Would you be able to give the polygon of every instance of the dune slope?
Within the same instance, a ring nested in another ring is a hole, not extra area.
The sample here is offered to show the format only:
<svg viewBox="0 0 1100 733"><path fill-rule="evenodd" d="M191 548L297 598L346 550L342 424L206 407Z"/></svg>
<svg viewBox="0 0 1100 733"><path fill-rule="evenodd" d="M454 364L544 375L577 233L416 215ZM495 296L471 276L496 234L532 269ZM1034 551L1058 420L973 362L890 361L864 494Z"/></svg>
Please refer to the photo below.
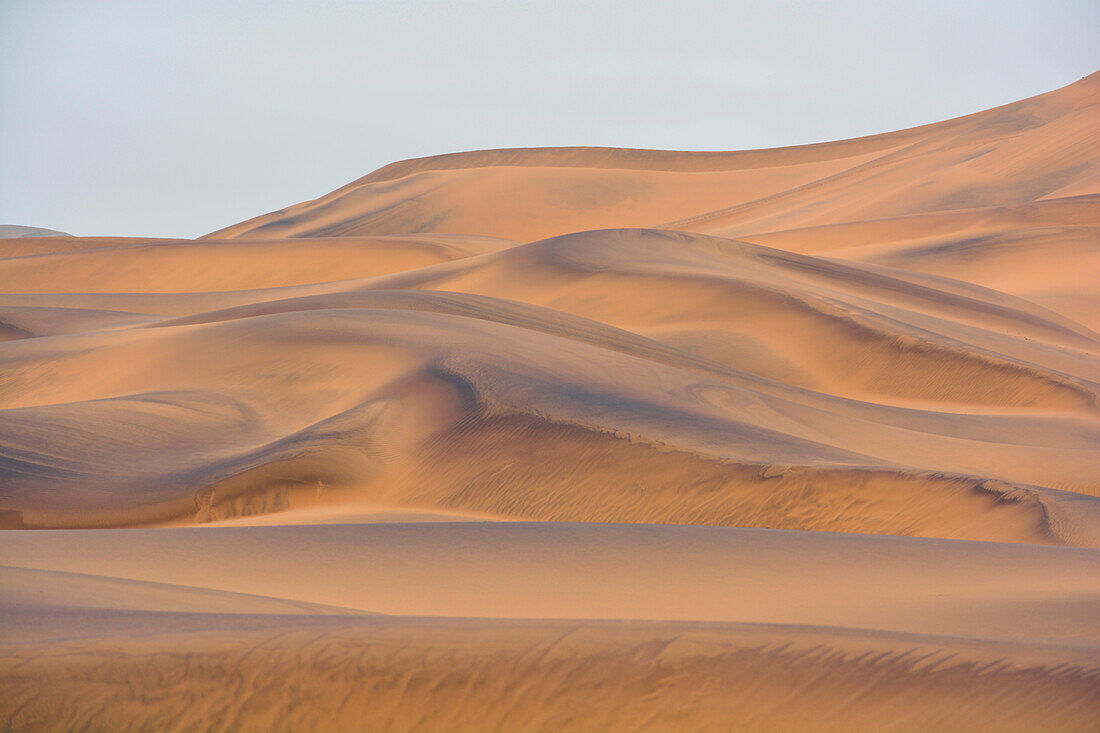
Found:
<svg viewBox="0 0 1100 733"><path fill-rule="evenodd" d="M481 151L405 161L388 166L325 196L235 225L211 235L216 237L339 236L401 232L465 232L528 241L591 228L658 227L736 235L907 214L1025 203L1047 198L1096 192L1098 173L1095 130L1100 109L1100 75L1094 74L1060 90L965 117L893 133L816 145L728 153L625 150L602 148L558 148Z"/></svg>

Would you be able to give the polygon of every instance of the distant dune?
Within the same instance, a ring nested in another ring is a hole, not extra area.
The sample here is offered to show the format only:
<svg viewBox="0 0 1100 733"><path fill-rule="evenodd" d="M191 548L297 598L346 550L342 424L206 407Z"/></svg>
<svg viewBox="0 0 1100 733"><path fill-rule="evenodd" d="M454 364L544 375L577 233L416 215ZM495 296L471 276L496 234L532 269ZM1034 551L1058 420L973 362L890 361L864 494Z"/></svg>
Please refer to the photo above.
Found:
<svg viewBox="0 0 1100 733"><path fill-rule="evenodd" d="M8 239L63 236L72 236L63 232L47 229L17 225L0 225L0 239Z"/></svg>
<svg viewBox="0 0 1100 733"><path fill-rule="evenodd" d="M325 196L192 240L80 237L20 227L0 227L0 614L0 719L9 730L550 730L601 731L1094 730L1100 713L1100 73L1048 94L961 118L884 135L790 148L720 153L571 148L476 151L394 163Z"/></svg>

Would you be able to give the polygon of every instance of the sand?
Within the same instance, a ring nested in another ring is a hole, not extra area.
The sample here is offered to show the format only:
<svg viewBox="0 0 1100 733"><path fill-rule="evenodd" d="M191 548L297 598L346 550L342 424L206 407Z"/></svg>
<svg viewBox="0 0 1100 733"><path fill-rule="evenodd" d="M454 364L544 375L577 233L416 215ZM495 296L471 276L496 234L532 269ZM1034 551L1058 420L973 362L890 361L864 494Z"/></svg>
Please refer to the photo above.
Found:
<svg viewBox="0 0 1100 733"><path fill-rule="evenodd" d="M0 720L7 730L567 731L1093 730L1100 719L1100 144L1100 74L1048 94L950 121L866 138L771 150L712 153L575 148L480 151L397 162L324 196L193 240L80 237L16 226L0 242Z"/></svg>

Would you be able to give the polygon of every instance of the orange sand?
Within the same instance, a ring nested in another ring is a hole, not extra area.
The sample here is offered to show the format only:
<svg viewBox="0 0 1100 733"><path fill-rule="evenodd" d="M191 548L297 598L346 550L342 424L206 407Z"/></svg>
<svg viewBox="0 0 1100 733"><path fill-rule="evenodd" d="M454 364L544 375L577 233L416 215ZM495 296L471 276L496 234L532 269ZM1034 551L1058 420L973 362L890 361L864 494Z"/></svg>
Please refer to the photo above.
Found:
<svg viewBox="0 0 1100 733"><path fill-rule="evenodd" d="M0 241L0 720L10 730L543 730L600 731L1095 730L1100 712L1100 88L1100 73L1055 92L954 120L860 139L772 150L714 153L578 148L479 151L394 163L329 194L194 240L73 237L12 227Z"/></svg>

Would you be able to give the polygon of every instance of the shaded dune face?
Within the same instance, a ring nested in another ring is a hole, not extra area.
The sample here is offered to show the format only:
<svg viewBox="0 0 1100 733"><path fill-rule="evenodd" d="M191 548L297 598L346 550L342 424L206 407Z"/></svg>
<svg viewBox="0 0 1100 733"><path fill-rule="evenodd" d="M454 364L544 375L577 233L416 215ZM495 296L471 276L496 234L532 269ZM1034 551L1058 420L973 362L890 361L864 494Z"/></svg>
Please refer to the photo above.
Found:
<svg viewBox="0 0 1100 733"><path fill-rule="evenodd" d="M959 119L866 138L782 149L717 153L578 148L480 151L397 162L331 193L194 240L71 237L48 231L0 240L0 678L0 719L8 729L473 730L1088 730L1096 721L1100 518L1100 75L1057 91Z"/></svg>

